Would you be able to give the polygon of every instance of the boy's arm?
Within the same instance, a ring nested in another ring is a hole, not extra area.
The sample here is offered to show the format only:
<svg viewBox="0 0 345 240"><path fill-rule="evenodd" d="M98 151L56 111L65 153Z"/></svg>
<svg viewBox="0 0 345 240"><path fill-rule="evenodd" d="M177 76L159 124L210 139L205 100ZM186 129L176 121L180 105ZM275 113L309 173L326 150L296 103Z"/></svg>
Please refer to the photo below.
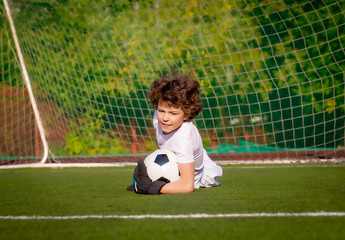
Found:
<svg viewBox="0 0 345 240"><path fill-rule="evenodd" d="M174 182L169 183L163 186L160 191L162 193L189 193L194 191L194 176L195 178L194 162L190 163L182 163L178 164L180 175L180 179Z"/></svg>

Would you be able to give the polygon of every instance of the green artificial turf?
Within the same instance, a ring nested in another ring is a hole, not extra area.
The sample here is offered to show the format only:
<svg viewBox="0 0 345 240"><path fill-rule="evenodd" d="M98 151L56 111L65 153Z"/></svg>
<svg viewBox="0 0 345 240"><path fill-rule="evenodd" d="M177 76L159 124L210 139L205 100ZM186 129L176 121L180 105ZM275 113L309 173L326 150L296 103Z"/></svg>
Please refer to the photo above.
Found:
<svg viewBox="0 0 345 240"><path fill-rule="evenodd" d="M162 215L191 214L271 213L330 212L345 212L345 164L293 164L291 165L233 165L223 166L224 176L219 179L221 186L216 188L200 189L190 194L162 195L157 196L141 195L126 191L126 187L130 184L133 167L95 168L34 169L0 169L0 216L86 216L93 215L102 216L147 215L151 214ZM5 219L0 220L0 239L158 239L162 237L166 239L345 239L345 217L304 217L243 217L167 219L121 219L117 218L105 219L68 219L60 220L42 219L21 220Z"/></svg>

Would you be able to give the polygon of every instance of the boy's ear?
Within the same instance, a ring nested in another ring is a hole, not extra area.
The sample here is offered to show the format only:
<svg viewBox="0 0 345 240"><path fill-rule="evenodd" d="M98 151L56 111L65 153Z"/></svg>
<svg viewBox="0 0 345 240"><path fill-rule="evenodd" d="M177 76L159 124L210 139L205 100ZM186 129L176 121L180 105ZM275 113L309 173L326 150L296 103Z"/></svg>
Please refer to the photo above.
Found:
<svg viewBox="0 0 345 240"><path fill-rule="evenodd" d="M184 115L184 121L189 120L190 116L188 115Z"/></svg>

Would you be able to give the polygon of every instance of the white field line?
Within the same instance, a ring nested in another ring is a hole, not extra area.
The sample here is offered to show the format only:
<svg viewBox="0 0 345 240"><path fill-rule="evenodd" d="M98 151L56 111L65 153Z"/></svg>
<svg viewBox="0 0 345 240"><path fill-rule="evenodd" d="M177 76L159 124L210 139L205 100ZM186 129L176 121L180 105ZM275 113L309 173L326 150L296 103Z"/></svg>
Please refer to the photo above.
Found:
<svg viewBox="0 0 345 240"><path fill-rule="evenodd" d="M87 215L65 216L0 216L0 220L71 220L94 219L189 219L212 218L251 218L274 217L345 217L345 212L327 212L322 211L318 212L311 212L289 213L243 213L221 214L192 214L170 215Z"/></svg>
<svg viewBox="0 0 345 240"><path fill-rule="evenodd" d="M287 159L265 160L224 160L214 161L219 165L240 165L242 164L247 165L252 164L256 165L269 164L273 164L277 165L282 164L291 164L295 163L297 164L320 163L326 164L329 163L334 163L345 164L345 158L340 158L336 159L334 158L332 159ZM81 168L84 167L88 168L95 167L113 167L134 166L138 163L135 162L115 162L111 163L43 163L22 164L14 165L0 165L0 169L6 169L29 168L62 168L77 167Z"/></svg>

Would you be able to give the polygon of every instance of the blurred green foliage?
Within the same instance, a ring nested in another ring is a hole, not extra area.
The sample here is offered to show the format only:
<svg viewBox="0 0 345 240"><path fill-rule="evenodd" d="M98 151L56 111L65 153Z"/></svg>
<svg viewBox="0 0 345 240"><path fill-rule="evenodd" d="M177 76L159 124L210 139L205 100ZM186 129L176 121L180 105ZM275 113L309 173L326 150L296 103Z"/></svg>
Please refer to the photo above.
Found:
<svg viewBox="0 0 345 240"><path fill-rule="evenodd" d="M131 127L150 145L151 137L147 137L151 123L152 110L146 96L152 80L160 76L180 72L194 72L201 84L204 109L201 115L196 119L196 123L206 137L213 133L218 142L230 142L243 137L249 131L254 142L292 148L307 147L335 147L344 145L344 90L345 46L344 15L345 1L340 1L335 4L331 0L315 1L301 1L281 0L271 3L265 0L235 0L199 1L194 0L182 1L155 0L149 1L89 1L68 0L44 1L12 0L11 5L19 37L38 100L53 102L72 119L71 131L67 136L67 151L72 154L100 154L124 151L125 145L116 150L108 146L109 131L128 132ZM254 116L260 116L262 121L258 126L247 121ZM241 127L232 126L231 119L241 117ZM258 135L265 135L264 140L259 139ZM7 82L6 75L0 84ZM92 148L84 149L92 143Z"/></svg>

